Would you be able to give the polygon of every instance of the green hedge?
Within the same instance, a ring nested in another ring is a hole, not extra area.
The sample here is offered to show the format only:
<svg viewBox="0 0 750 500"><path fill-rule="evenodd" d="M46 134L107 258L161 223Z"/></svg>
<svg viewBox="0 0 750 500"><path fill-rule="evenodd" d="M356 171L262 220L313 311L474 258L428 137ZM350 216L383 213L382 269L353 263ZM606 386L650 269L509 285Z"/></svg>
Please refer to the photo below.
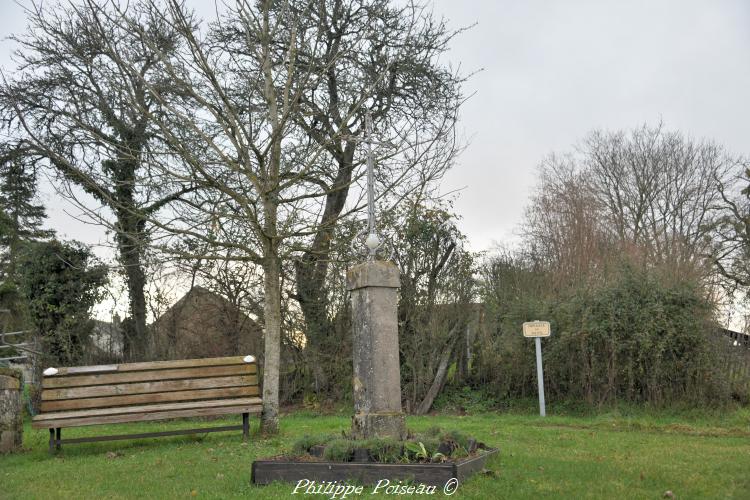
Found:
<svg viewBox="0 0 750 500"><path fill-rule="evenodd" d="M519 294L516 300L490 310L490 336L487 349L480 353L478 380L484 385L490 385L498 397L527 396L536 393L534 342L521 336L521 326L524 321L546 319L552 323L552 337L543 340L544 365L546 390L552 397L579 400L594 404L622 401L661 404L677 402L729 401L731 385L723 370L722 354L725 342L717 332L712 316L714 308L699 287L687 281L668 281L654 273L624 265L610 280L597 286L579 288L561 297L545 300L531 299Z"/></svg>

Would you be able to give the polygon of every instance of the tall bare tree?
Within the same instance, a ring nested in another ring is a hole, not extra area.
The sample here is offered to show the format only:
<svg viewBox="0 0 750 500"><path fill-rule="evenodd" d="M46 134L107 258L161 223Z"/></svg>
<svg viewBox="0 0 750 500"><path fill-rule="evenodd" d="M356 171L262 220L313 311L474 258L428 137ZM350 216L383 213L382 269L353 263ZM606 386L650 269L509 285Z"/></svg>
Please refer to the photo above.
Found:
<svg viewBox="0 0 750 500"><path fill-rule="evenodd" d="M129 296L132 331L126 331L126 354L130 359L146 356L147 344L144 256L149 243L149 217L190 189L189 182L177 186L157 177L149 166L155 156L162 154L159 133L150 121L151 115L163 116L163 103L169 99L171 86L163 70L163 63L176 48L178 41L175 31L138 2L123 7L115 2L105 3L83 0L76 3L48 6L33 2L26 10L28 26L26 34L12 37L20 46L15 54L18 70L0 86L0 111L7 128L20 142L22 151L29 159L46 161L60 176L62 182L76 186L92 197L99 206L95 207L72 187L64 191L96 221L114 231L117 250ZM140 28L136 37L130 27L114 21L112 16L115 12ZM160 90L158 100L146 88Z"/></svg>
<svg viewBox="0 0 750 500"><path fill-rule="evenodd" d="M553 155L543 161L540 168L539 184L525 213L525 220L522 228L529 259L536 262L538 266L553 269L551 290L588 280L597 272L601 272L607 260L612 254L612 241L601 206L587 175L571 156L557 156Z"/></svg>
<svg viewBox="0 0 750 500"><path fill-rule="evenodd" d="M293 15L279 17L285 29L291 31L290 21L303 23L303 29L315 33L321 49L315 54L304 45L296 56L302 62L295 70L304 72L311 71L322 77L315 79L315 84L300 89L300 106L293 109L292 120L326 153L317 176L327 194L318 215L315 232L304 244L304 249L296 262L296 296L305 318L309 350L316 351L323 348L323 338L333 333L327 283L332 246L342 242L334 241L335 227L345 208L352 184L359 144L355 139L363 129L365 112L369 112L382 140L393 143L396 151L410 150L410 155L399 159L406 164L400 168L406 175L391 189L403 191L425 189L450 167L459 149L454 133L458 109L463 100L460 87L464 79L440 60L451 40L462 30L451 31L443 20L434 18L425 6L409 2L400 6L385 0L317 0L308 4L289 5ZM320 365L313 356L317 389L324 388L327 382L319 369ZM418 170L408 163L421 165ZM408 178L418 172L418 178Z"/></svg>
<svg viewBox="0 0 750 500"><path fill-rule="evenodd" d="M750 284L750 161L743 158L736 159L737 167L734 175L719 184L719 189L721 197L721 215L717 224L717 234L714 240L714 245L712 256L720 275L727 279L731 285L746 289Z"/></svg>
<svg viewBox="0 0 750 500"><path fill-rule="evenodd" d="M720 199L719 185L725 182L736 162L718 145L710 141L694 140L678 132L665 130L661 123L654 127L645 126L628 132L607 133L593 132L584 143L586 173L605 212L607 223L616 233L618 239L644 246L650 259L656 263L667 263L679 268L689 268L707 254L718 213Z"/></svg>
<svg viewBox="0 0 750 500"><path fill-rule="evenodd" d="M264 336L262 428L268 433L278 430L279 374L281 330L282 260L292 236L310 230L302 211L308 201L325 195L318 185L308 181L309 173L317 164L318 154L292 133L292 109L299 105L300 88L321 77L311 72L299 79L293 78L298 61L297 54L299 46L317 47L318 41L305 30L280 31L279 16L293 15L287 10L277 10L274 2L239 1L228 7L227 12L204 30L179 1L169 1L164 5L149 1L148 7L170 29L178 33L183 43L174 60L162 59L164 75L179 88L182 100L166 104L170 117L152 115L172 152L180 158L179 162L166 161L159 165L161 174L172 179L193 181L200 189L173 207L173 218L159 226L166 233L209 244L207 251L186 258L225 259L227 249L239 250L236 259L251 262L263 269ZM137 24L131 27L151 49L159 49ZM148 92L155 100L160 98L160 89L144 82ZM275 49L279 44L286 48L280 52Z"/></svg>
<svg viewBox="0 0 750 500"><path fill-rule="evenodd" d="M311 113L309 98L329 78L330 70L342 56L331 57L327 31L317 22L309 22L324 4L313 2L300 9L285 2L237 0L216 20L202 27L178 0L148 3L149 8L170 30L179 34L181 41L174 57L160 59L165 76L178 90L180 101L162 103L168 113L150 115L177 161L163 161L157 166L159 174L178 183L192 181L198 189L170 207L171 219L153 222L166 234L206 243L208 250L198 255L183 253L182 258L225 259L229 249L237 250L232 258L254 263L263 270L263 319L265 325L262 428L273 433L278 427L279 371L282 324L282 292L286 289L282 267L306 248L306 241L320 234L321 225L328 225L363 208L361 197L322 219L332 194L357 182L362 174L355 168L363 162L349 145L362 130L357 124L363 108L373 108L372 96L385 75L374 74L353 99L318 116L331 122L328 139L313 137L312 129L304 127L299 117ZM388 153L392 161L380 173L381 193L394 193L409 176L428 177L433 166L429 160L430 144L440 140L451 143L445 133L438 138L413 136ZM351 148L348 172L338 179L338 167L330 168L331 151ZM132 22L130 28L142 36L143 43L156 50L143 28ZM146 90L153 99L160 99L159 89L144 81ZM396 47L393 51L395 60L407 47ZM370 31L359 25L363 41ZM416 124L401 134L417 132ZM423 161L415 161L412 156L423 156Z"/></svg>
<svg viewBox="0 0 750 500"><path fill-rule="evenodd" d="M666 131L660 123L655 127L644 126L628 132L592 132L578 147L574 154L550 157L541 166L540 184L529 208L524 228L530 245L568 282L595 277L617 255L626 253L647 265L665 266L680 275L693 274L700 278L709 278L714 270L711 265L714 238L721 215L721 187L738 163L714 142L693 140L677 132Z"/></svg>

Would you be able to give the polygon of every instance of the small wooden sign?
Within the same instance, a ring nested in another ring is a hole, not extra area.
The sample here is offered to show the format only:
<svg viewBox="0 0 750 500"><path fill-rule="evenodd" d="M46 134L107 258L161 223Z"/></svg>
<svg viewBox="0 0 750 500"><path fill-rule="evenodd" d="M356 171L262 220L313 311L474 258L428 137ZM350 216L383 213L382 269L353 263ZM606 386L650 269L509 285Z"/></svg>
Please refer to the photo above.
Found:
<svg viewBox="0 0 750 500"><path fill-rule="evenodd" d="M523 337L549 337L551 334L550 323L546 321L534 321L523 323Z"/></svg>

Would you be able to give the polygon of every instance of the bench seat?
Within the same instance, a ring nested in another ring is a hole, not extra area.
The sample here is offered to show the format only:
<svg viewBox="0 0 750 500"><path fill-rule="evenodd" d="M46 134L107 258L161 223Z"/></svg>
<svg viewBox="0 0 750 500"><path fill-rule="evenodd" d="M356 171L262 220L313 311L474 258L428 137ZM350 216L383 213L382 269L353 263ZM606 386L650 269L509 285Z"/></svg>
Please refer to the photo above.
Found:
<svg viewBox="0 0 750 500"><path fill-rule="evenodd" d="M108 440L107 436L61 440L61 428L159 420L178 418L241 414L243 418L242 425L203 429L179 430L137 435L140 437L242 429L245 439L249 433L248 420L249 413L260 413L262 408L259 392L256 362L254 356L232 357L94 366L46 369L43 380L41 413L32 418L33 429L50 429L50 449L59 448L62 443ZM128 436L118 435L110 439L124 439Z"/></svg>
<svg viewBox="0 0 750 500"><path fill-rule="evenodd" d="M47 413L34 417L32 427L37 429L44 428L70 427L114 423L159 420L184 417L225 415L229 414L260 413L262 400L258 398L246 398L244 399L218 400L167 404L135 406L92 410L85 410Z"/></svg>

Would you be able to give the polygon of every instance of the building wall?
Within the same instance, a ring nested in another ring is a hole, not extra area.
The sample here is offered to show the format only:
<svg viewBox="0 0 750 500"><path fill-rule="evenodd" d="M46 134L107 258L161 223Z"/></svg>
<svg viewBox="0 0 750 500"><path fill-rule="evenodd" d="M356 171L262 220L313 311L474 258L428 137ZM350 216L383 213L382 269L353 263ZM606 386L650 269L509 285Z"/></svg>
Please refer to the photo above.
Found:
<svg viewBox="0 0 750 500"><path fill-rule="evenodd" d="M204 289L196 287L192 290L154 323L151 327L154 343L154 358L168 360L242 355L251 354L259 358L262 356L262 330L256 322L240 311L227 300Z"/></svg>

